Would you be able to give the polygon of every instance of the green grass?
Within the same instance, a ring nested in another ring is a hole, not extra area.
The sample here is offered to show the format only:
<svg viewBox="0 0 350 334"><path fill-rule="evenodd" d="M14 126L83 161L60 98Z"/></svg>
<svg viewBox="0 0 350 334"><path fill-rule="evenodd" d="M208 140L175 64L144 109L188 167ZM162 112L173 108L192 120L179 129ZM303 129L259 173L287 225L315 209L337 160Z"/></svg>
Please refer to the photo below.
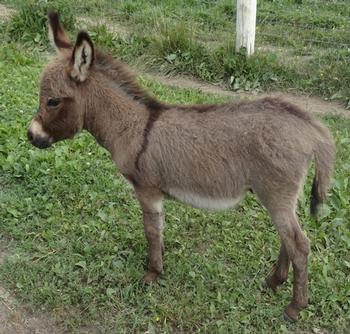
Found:
<svg viewBox="0 0 350 334"><path fill-rule="evenodd" d="M10 39L19 39L42 48L48 43L43 23L46 9L54 6L60 10L69 29L76 20L76 30L86 26L97 42L119 57L143 69L157 71L168 74L179 73L197 77L203 80L223 84L233 90L262 90L277 89L299 91L341 101L350 108L350 57L349 53L350 43L350 8L345 1L303 0L262 0L258 2L256 45L256 53L252 58L248 59L234 52L234 39L235 1L227 0L208 1L202 0L154 0L145 2L141 0L109 1L79 0L73 2L65 0L53 1L2 1L22 10L5 29ZM82 22L78 17L90 18L90 23ZM97 19L103 19L99 24Z"/></svg>
<svg viewBox="0 0 350 334"><path fill-rule="evenodd" d="M38 78L44 61L42 57L14 44L2 44L0 50L0 181L1 241L9 246L10 256L0 268L0 281L15 292L18 297L39 312L43 310L53 311L59 323L63 324L69 332L79 332L80 325L97 326L104 333L144 333L147 329L151 333L281 333L322 330L332 333L346 333L350 323L350 262L349 258L350 238L350 184L350 120L332 117L324 119L335 136L338 150L336 170L331 193L323 218L317 223L308 216L308 195L301 197L299 211L302 224L312 242L312 253L310 259L310 307L301 313L301 320L296 324L285 323L280 313L291 297L291 281L275 294L261 290L261 282L276 259L278 251L278 237L264 209L250 196L235 210L215 214L193 209L175 202L166 202L165 261L165 273L159 283L149 286L142 284L142 278L145 271L146 243L143 233L140 209L130 190L117 172L107 153L97 145L89 134L83 132L75 140L62 142L47 150L34 149L26 140L26 128L37 108ZM141 82L163 100L175 103L196 103L219 102L223 99L203 94L196 90L171 88L140 78ZM310 192L310 181L305 192Z"/></svg>
<svg viewBox="0 0 350 334"><path fill-rule="evenodd" d="M35 47L39 49L43 49L47 46L49 42L47 28L47 15L48 11L58 6L60 7L61 18L63 23L67 30L72 30L74 27L74 21L73 12L71 11L69 6L64 6L62 1L34 1L31 0L23 2L18 2L18 10L13 15L9 24L7 23L3 24L1 29L7 40L12 41L20 41L30 47Z"/></svg>

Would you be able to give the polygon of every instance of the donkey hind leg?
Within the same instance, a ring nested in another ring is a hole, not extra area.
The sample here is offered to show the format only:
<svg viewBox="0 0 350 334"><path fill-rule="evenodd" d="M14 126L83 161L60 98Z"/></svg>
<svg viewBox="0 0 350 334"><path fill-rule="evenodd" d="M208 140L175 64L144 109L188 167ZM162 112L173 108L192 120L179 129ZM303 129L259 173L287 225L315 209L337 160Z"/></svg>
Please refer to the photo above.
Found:
<svg viewBox="0 0 350 334"><path fill-rule="evenodd" d="M164 215L162 203L163 199L163 195L156 194L156 195L151 192L141 192L135 191L142 208L144 230L148 245L148 271L144 278L145 283L150 283L156 280L163 271L163 263L162 259L163 241Z"/></svg>
<svg viewBox="0 0 350 334"><path fill-rule="evenodd" d="M307 290L308 280L308 273L307 269L308 263L308 255L310 251L310 244L308 239L302 231L297 220L294 210L278 210L274 209L272 215L272 220L277 229L283 244L293 267L293 296L291 301L285 310L284 315L287 320L294 321L298 320L298 315L301 310L307 307L308 301L308 294Z"/></svg>
<svg viewBox="0 0 350 334"><path fill-rule="evenodd" d="M287 251L285 246L282 241L279 254L278 259L276 263L273 267L270 272L265 279L265 283L266 287L270 288L274 291L276 291L277 287L287 281L290 264L290 262Z"/></svg>

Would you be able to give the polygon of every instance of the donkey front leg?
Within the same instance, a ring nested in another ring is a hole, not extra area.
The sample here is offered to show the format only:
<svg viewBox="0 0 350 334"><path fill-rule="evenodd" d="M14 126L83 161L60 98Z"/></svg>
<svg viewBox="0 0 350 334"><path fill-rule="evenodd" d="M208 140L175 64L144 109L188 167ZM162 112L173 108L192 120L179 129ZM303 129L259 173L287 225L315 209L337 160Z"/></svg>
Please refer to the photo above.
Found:
<svg viewBox="0 0 350 334"><path fill-rule="evenodd" d="M163 272L162 252L163 246L163 230L164 226L163 199L163 194L150 190L144 191L140 191L136 191L137 196L142 208L144 229L146 238L148 242L148 271L144 278L145 283L149 283L155 281L159 275Z"/></svg>

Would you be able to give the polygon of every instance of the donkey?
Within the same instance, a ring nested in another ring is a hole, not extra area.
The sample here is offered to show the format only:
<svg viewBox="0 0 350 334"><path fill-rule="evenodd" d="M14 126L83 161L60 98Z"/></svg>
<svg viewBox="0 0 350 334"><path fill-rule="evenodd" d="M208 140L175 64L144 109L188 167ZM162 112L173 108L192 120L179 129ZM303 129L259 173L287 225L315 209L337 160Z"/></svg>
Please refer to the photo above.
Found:
<svg viewBox="0 0 350 334"><path fill-rule="evenodd" d="M308 259L310 248L309 241L299 226L296 210L298 193L301 189L311 161L315 160L315 175L312 186L311 213L315 215L320 204L325 201L335 158L335 147L329 130L312 116L293 105L276 98L266 98L250 101L217 105L172 105L158 101L139 86L134 76L124 64L95 49L89 34L83 31L78 33L75 44L71 43L60 22L57 12L50 12L49 17L49 28L51 39L58 55L47 65L41 77L39 109L28 128L28 138L33 145L40 148L46 148L58 141L71 138L83 128L91 133L100 145L109 151L119 171L132 186L142 209L144 230L148 245L148 271L143 280L153 282L163 271L162 259L164 214L162 200L168 196L196 207L214 210L231 208L242 199L246 191L252 191L268 211L281 239L281 245L278 260L266 278L266 285L274 290L287 280L289 268L292 262L294 277L292 298L284 312L285 319L296 321L301 310L307 307Z"/></svg>

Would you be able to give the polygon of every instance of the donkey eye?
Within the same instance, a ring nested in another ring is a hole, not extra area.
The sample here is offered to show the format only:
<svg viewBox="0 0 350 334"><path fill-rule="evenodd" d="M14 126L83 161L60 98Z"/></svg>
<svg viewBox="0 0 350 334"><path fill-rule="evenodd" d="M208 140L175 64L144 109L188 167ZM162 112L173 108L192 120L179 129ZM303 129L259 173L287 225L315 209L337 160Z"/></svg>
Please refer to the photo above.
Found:
<svg viewBox="0 0 350 334"><path fill-rule="evenodd" d="M56 107L60 104L61 100L58 98L49 98L47 101L47 106L53 108L51 107Z"/></svg>

